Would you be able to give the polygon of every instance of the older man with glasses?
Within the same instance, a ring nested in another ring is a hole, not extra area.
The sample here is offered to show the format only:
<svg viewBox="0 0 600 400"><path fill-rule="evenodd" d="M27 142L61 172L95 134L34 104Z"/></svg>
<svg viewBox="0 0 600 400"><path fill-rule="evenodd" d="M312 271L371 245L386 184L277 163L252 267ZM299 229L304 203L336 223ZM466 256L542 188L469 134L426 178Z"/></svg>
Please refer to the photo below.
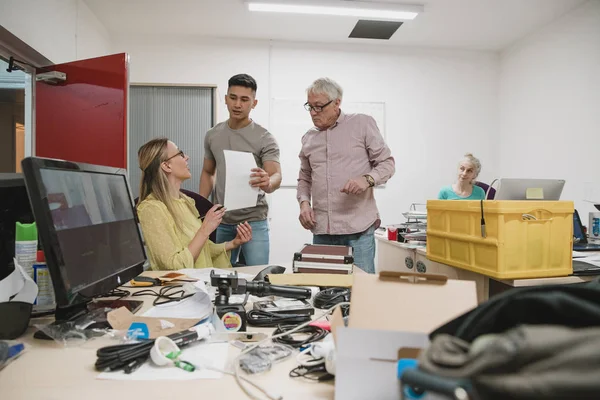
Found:
<svg viewBox="0 0 600 400"><path fill-rule="evenodd" d="M307 90L307 101L304 106L310 113L314 126L302 137L302 149L299 156L301 161L297 190L297 199L300 205L300 222L305 229L313 231L313 244L342 245L353 247L355 264L366 272L374 273L375 242L373 233L380 223L379 215L373 192L375 186L385 183L395 173L395 163L390 150L380 133L374 118L363 114L345 114L341 109L343 90L336 82L328 78L319 78Z"/></svg>

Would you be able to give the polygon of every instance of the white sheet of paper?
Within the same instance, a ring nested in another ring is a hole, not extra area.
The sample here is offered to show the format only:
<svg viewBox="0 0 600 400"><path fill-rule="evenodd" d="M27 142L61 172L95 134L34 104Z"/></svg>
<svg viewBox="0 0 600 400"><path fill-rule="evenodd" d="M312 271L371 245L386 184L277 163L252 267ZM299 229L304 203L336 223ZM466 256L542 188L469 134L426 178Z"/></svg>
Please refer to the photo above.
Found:
<svg viewBox="0 0 600 400"><path fill-rule="evenodd" d="M253 187L249 184L251 169L257 167L253 153L224 150L224 154L226 166L226 170L224 206L229 211L238 209L255 207L258 199L259 189Z"/></svg>
<svg viewBox="0 0 600 400"><path fill-rule="evenodd" d="M213 308L208 292L198 291L191 297L177 302L173 302L162 305L155 306L151 308L143 314L144 317L167 318L179 318L198 319L203 320L212 314Z"/></svg>
<svg viewBox="0 0 600 400"><path fill-rule="evenodd" d="M19 270L15 268L11 274L2 280L0 282L0 303L9 301L9 299L23 289L25 282L24 278Z"/></svg>
<svg viewBox="0 0 600 400"><path fill-rule="evenodd" d="M211 302L215 299L217 289L212 286L206 286L204 282L206 282L210 285L210 274L213 269L216 273L223 274L230 274L237 271L233 269L202 268L204 269L183 269L176 271L186 275L191 278L197 279L199 280L193 284L197 289L205 291L209 294ZM230 296L229 301L232 304L242 304L246 296L242 294L243 295L234 295ZM249 281L253 279L255 275L237 272L238 278L245 279ZM259 300L259 298L251 295L247 301L253 302Z"/></svg>
<svg viewBox="0 0 600 400"><path fill-rule="evenodd" d="M582 258L578 258L577 261L584 262L593 265L597 267L600 267L600 254L595 253L597 254L588 254L588 256Z"/></svg>
<svg viewBox="0 0 600 400"><path fill-rule="evenodd" d="M224 370L227 362L229 343L197 343L182 348L181 360L187 361L198 367L195 372L188 372L174 366L169 365L160 367L149 361L145 363L136 371L130 374L126 374L122 371L108 372L100 373L96 379L109 380L147 381L154 380L183 380L206 379L219 379L224 375L220 372L202 368L201 365L208 365L212 367Z"/></svg>
<svg viewBox="0 0 600 400"><path fill-rule="evenodd" d="M572 253L572 257L573 259L577 258L581 258L588 257L589 255L588 253L584 252L573 251Z"/></svg>
<svg viewBox="0 0 600 400"><path fill-rule="evenodd" d="M15 295L11 301L18 301L33 304L38 294L38 287L36 283L32 279L29 275L17 261L15 257L14 259L15 269L20 272L24 280L24 284L22 289Z"/></svg>
<svg viewBox="0 0 600 400"><path fill-rule="evenodd" d="M230 274L238 271L232 268L228 269L207 268L200 269L183 269L176 271L191 278L200 280L204 282L208 282L210 285L210 277L211 271L215 271L215 273L222 274ZM253 279L255 275L244 273L238 272L238 277L249 280ZM195 286L201 289L201 285L200 287L196 282Z"/></svg>

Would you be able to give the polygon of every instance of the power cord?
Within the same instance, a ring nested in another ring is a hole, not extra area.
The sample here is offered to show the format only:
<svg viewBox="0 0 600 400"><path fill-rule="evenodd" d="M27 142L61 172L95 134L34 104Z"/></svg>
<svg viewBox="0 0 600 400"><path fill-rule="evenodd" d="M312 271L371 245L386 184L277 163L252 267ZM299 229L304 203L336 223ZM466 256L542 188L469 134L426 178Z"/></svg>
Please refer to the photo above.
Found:
<svg viewBox="0 0 600 400"><path fill-rule="evenodd" d="M174 285L170 286L165 286L161 288L158 292L150 289L146 289L135 292L130 295L133 297L150 295L148 296L155 296L156 298L153 302L153 306L162 305L183 300L190 297L194 295L194 293L188 293L183 289L183 285Z"/></svg>
<svg viewBox="0 0 600 400"><path fill-rule="evenodd" d="M94 299L103 298L113 297L117 297L119 299L130 296L131 293L127 290L119 289L114 289L106 293L95 296L94 295Z"/></svg>
<svg viewBox="0 0 600 400"><path fill-rule="evenodd" d="M309 325L296 330L292 333L297 334L310 334L306 337L305 335L301 338L294 338L291 332L294 326L288 325L279 325L273 333L274 337L273 341L290 346L295 348L299 348L313 342L321 340L329 333L321 327ZM285 334L282 336L276 337L280 334Z"/></svg>
<svg viewBox="0 0 600 400"><path fill-rule="evenodd" d="M101 371L113 371L123 369L126 373L130 373L146 361L149 356L150 351L154 344L154 340L150 340L134 344L117 345L104 347L97 350L97 360L95 364L96 370Z"/></svg>
<svg viewBox="0 0 600 400"><path fill-rule="evenodd" d="M487 236L485 220L484 215L484 208L483 204L484 202L483 198L480 202L481 206L481 234L482 238L486 238Z"/></svg>
<svg viewBox="0 0 600 400"><path fill-rule="evenodd" d="M315 308L323 309L327 309L332 307L339 303L346 302L350 302L351 292L350 288L336 287L332 287L321 291L316 294L313 300L313 304ZM342 308L343 317L349 315L349 305Z"/></svg>
<svg viewBox="0 0 600 400"><path fill-rule="evenodd" d="M312 346L308 346L303 350L296 356L296 360L299 366L308 367L314 366L322 364L325 364L325 359L322 357L315 357L312 353Z"/></svg>
<svg viewBox="0 0 600 400"><path fill-rule="evenodd" d="M249 325L260 327L275 327L282 324L291 325L296 325L310 320L312 318L307 314L294 314L270 312L262 310L254 310L254 309L247 312L247 321Z"/></svg>
<svg viewBox="0 0 600 400"><path fill-rule="evenodd" d="M264 343L295 332L312 323L328 315L337 308L344 306L349 306L349 303L339 303L318 315L310 321L308 321L290 330L264 339L242 350L233 361L234 374L232 374L235 378L236 382L245 395L254 400L261 400L261 398L252 393L242 381L247 382L259 390L270 400L283 400L282 396L273 394L246 378L240 375L240 367L239 362L241 357L255 349Z"/></svg>
<svg viewBox="0 0 600 400"><path fill-rule="evenodd" d="M489 192L490 192L494 184L494 183L499 181L499 179L494 179L488 187L488 188L485 194L485 199L488 199Z"/></svg>
<svg viewBox="0 0 600 400"><path fill-rule="evenodd" d="M336 377L328 373L324 364L317 364L319 365L306 366L300 365L291 370L289 374L290 378L295 378L299 377L313 381L320 382L325 381L332 380Z"/></svg>

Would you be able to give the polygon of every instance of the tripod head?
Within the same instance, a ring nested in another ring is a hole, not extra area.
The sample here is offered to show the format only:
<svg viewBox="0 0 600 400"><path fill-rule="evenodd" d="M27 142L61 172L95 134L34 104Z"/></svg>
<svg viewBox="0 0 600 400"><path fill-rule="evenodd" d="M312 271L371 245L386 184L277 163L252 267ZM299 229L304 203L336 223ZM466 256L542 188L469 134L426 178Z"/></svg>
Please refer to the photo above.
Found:
<svg viewBox="0 0 600 400"><path fill-rule="evenodd" d="M271 295L290 298L301 299L308 299L312 296L310 289L301 288L290 286L271 285L270 283L262 281L249 281L238 277L237 271L227 274L219 274L212 270L210 277L212 286L217 288L218 293L215 299L215 305L229 305L229 297L233 294L251 294L261 297Z"/></svg>

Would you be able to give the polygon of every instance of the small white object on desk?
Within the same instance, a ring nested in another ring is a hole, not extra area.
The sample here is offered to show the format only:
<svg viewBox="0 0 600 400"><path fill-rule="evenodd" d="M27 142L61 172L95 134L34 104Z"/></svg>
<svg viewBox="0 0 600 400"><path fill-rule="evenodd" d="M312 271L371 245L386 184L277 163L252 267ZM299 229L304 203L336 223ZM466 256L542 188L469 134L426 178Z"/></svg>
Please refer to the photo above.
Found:
<svg viewBox="0 0 600 400"><path fill-rule="evenodd" d="M38 286L19 263L16 258L13 258L15 269L11 274L0 282L0 302L6 302L10 301L15 302L24 302L32 305L38 294Z"/></svg>

